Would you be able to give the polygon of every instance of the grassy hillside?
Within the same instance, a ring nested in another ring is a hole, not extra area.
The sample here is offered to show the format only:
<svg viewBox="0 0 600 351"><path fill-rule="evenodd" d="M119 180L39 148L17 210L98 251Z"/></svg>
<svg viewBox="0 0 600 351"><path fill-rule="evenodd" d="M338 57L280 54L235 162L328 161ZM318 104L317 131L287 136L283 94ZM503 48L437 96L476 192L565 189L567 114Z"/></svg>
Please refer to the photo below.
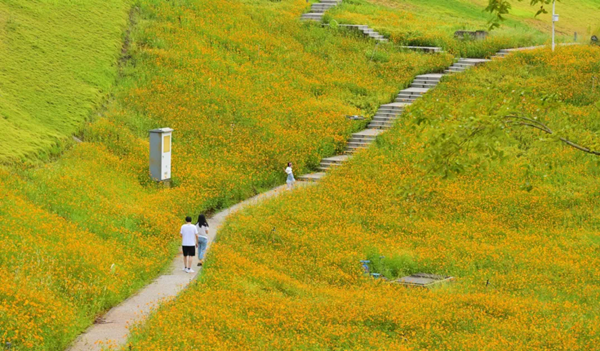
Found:
<svg viewBox="0 0 600 351"><path fill-rule="evenodd" d="M72 135L79 134L83 122L91 118L91 112L103 102L115 80L117 71L116 61L120 53L123 31L126 25L130 0L44 1L18 0L8 0L0 2L0 127L4 136L0 139L0 164L44 160L61 152L66 144L72 143Z"/></svg>
<svg viewBox="0 0 600 351"><path fill-rule="evenodd" d="M543 350L594 350L600 333L599 286L600 217L597 212L600 168L598 157L578 151L528 126L509 124L505 114L517 114L542 121L561 135L598 150L600 90L593 88L593 80L599 71L600 49L587 47L559 48L555 55L547 50L519 54L446 79L443 84L410 107L406 116L373 147L357 154L350 163L335 170L319 186L301 190L239 213L229 221L212 250L203 277L176 301L166 304L133 336L131 350L193 349L330 349ZM382 272L391 277L418 272L456 276L456 283L433 290L409 289L364 276L358 260L384 255ZM440 152L453 167L446 177L438 176Z"/></svg>
<svg viewBox="0 0 600 351"><path fill-rule="evenodd" d="M512 13L499 29L492 31L487 41L456 41L452 35L458 30L486 30L489 26L490 14L483 11L488 0L438 0L422 1L410 0L406 1L394 0L348 0L328 13L327 21L343 23L366 24L387 35L395 42L410 45L440 46L453 54L465 57L488 57L494 54L498 49L548 43L551 24L549 15L534 16L537 8L531 7L528 2L516 2ZM562 16L558 24L558 41L573 41L573 31L578 31L580 40L589 41L590 35L598 29L600 1L596 0L570 1L558 5Z"/></svg>
<svg viewBox="0 0 600 351"><path fill-rule="evenodd" d="M407 85L415 74L440 70L451 62L450 55L422 55L400 52L392 48L378 48L374 54L372 42L313 24L300 23L299 17L306 5L303 1L270 2L202 1L195 0L171 2L146 0L137 2L132 13L136 24L117 86L110 88L121 48L115 41L110 57L72 58L72 51L49 51L63 61L71 59L80 66L70 66L67 71L79 77L111 68L105 88L114 96L93 123L77 124L52 113L55 120L82 130L83 143L66 150L57 161L44 164L27 151L27 143L23 142L23 161L0 169L0 239L4 247L0 254L0 345L10 341L16 349L56 350L62 348L100 314L152 279L172 257L178 242L178 229L182 217L226 206L283 181L285 161L295 161L298 172L316 164L320 157L332 154L343 146L346 136L361 125L345 118L347 114L372 115L379 104L390 101L398 89ZM165 189L155 186L148 176L148 129L166 126L174 127L173 188ZM68 100L70 108L90 116L95 105L74 95ZM67 25L64 35L92 36L111 31L82 26L76 30ZM29 66L17 66L8 80L24 85ZM45 104L39 96L30 94L20 106ZM114 5L111 9L121 14L121 29L125 27L128 8ZM60 28L49 19L45 22L50 37ZM39 68L52 58L31 56ZM10 13L16 17L24 6L14 3ZM65 77L55 77L54 83L58 88ZM58 8L68 3L52 2ZM53 97L50 89L43 97ZM93 96L101 97L98 89Z"/></svg>

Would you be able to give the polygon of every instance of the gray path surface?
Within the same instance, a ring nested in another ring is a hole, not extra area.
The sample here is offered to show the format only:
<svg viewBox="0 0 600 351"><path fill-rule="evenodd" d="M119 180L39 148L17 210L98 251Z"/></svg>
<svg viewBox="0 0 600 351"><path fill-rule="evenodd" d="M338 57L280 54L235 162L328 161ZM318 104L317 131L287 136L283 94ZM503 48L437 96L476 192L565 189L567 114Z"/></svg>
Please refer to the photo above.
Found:
<svg viewBox="0 0 600 351"><path fill-rule="evenodd" d="M186 288L191 281L196 278L200 267L195 266L198 258L194 259L193 268L197 273L186 273L182 271L183 261L181 252L172 260L171 267L165 273L157 278L151 283L123 302L106 313L99 322L89 327L84 333L80 335L68 349L70 351L80 351L101 350L107 347L121 346L126 342L129 332L129 326L146 318L155 306L156 308L163 299L175 297L181 291ZM214 215L208 222L210 227L208 249L228 215L256 203L287 191L285 186L281 186L239 203ZM316 183L297 182L295 187L301 187ZM172 230L177 231L179 227Z"/></svg>

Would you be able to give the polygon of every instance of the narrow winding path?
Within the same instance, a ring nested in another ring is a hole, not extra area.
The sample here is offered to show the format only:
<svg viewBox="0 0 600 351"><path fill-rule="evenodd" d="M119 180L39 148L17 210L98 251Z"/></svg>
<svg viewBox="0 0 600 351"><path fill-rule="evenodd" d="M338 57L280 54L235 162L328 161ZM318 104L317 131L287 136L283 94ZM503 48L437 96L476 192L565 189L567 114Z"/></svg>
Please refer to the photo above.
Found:
<svg viewBox="0 0 600 351"><path fill-rule="evenodd" d="M180 252L172 261L170 267L165 274L161 275L151 283L123 302L109 311L95 324L91 326L75 340L68 350L73 351L99 351L104 348L121 346L126 343L129 333L129 326L146 318L153 309L166 299L174 297L194 280L201 270L194 265L198 262L195 258L193 268L197 272L190 274L182 271L182 255ZM230 214L249 206L287 191L285 185L283 185L239 203L212 216L208 221L210 227L208 251L220 228ZM306 182L297 182L297 186L306 186L310 184ZM179 228L174 228L175 232Z"/></svg>

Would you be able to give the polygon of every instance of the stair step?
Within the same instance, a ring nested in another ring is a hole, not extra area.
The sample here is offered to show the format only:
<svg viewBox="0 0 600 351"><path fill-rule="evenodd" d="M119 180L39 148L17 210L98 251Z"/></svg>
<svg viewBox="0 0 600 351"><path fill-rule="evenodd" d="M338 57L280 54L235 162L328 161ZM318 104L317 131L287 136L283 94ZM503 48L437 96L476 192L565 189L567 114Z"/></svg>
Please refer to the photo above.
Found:
<svg viewBox="0 0 600 351"><path fill-rule="evenodd" d="M369 126L374 125L379 126L383 125L386 126L390 126L394 124L396 120L397 119L392 119L394 120L380 121L371 121L369 124ZM371 128L370 126L369 128Z"/></svg>
<svg viewBox="0 0 600 351"><path fill-rule="evenodd" d="M401 115L404 112L400 111L402 112L394 113L379 113L379 112L374 115L373 118L394 118Z"/></svg>
<svg viewBox="0 0 600 351"><path fill-rule="evenodd" d="M433 88L437 86L437 84L429 84L417 83L413 83L412 82L411 87L424 88Z"/></svg>
<svg viewBox="0 0 600 351"><path fill-rule="evenodd" d="M400 115L386 116L380 116L376 115L370 120L373 121L383 121L394 120L398 118L399 118Z"/></svg>
<svg viewBox="0 0 600 351"><path fill-rule="evenodd" d="M374 119L371 119L371 122L380 122L393 121L399 118L400 116L401 115L397 115L395 116L388 116L384 117L378 116L372 118Z"/></svg>
<svg viewBox="0 0 600 351"><path fill-rule="evenodd" d="M324 177L326 173L324 172L316 172L318 173L314 173L302 175L301 174L298 178L297 176L297 180L302 181L316 182L317 181Z"/></svg>
<svg viewBox="0 0 600 351"><path fill-rule="evenodd" d="M398 97L393 101L398 102L411 102L411 103L417 100L417 98L408 98L402 97Z"/></svg>

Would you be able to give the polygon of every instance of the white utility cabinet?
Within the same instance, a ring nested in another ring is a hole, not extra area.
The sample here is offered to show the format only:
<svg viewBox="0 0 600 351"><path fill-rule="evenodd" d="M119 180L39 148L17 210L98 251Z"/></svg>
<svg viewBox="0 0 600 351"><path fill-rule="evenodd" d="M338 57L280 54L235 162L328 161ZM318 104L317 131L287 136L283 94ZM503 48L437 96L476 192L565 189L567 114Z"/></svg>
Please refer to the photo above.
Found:
<svg viewBox="0 0 600 351"><path fill-rule="evenodd" d="M150 130L150 173L152 178L157 181L171 180L171 162L172 140L172 135L173 129L169 128L160 128L158 129Z"/></svg>

